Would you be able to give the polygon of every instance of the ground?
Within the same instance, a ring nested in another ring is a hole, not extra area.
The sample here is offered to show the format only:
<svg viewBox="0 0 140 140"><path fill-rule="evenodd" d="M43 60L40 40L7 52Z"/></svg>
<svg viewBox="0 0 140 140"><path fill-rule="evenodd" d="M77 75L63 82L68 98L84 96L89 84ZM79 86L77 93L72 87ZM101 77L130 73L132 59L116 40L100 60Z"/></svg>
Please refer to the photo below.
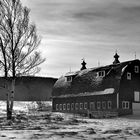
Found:
<svg viewBox="0 0 140 140"><path fill-rule="evenodd" d="M5 107L5 102L2 102L0 107L1 111L0 120L0 140L31 140L29 139L35 140L39 139L40 140L91 140L139 140L140 138L140 118L137 116L131 116L121 117L106 119L90 119L85 117L81 117L77 115L67 114L58 113L54 113L49 111L43 111L37 110L37 106L36 104L32 102L32 103L25 104L17 102L15 104L14 113L13 115L14 117L12 121L7 121L6 119L4 105Z"/></svg>

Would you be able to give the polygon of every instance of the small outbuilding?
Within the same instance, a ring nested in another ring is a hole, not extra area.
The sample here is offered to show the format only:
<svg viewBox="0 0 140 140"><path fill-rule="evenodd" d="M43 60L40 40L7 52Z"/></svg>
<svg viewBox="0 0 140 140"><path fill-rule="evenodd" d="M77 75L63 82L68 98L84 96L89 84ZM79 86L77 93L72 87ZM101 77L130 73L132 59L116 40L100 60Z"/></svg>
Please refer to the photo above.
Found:
<svg viewBox="0 0 140 140"><path fill-rule="evenodd" d="M51 99L51 95L53 86L57 79L55 78L43 77L27 76L24 76L20 77L16 77L15 82L15 91L14 100L17 101L50 101ZM11 86L12 78L9 78L5 79L4 77L0 77L0 100L7 100L7 93L10 92L11 92Z"/></svg>
<svg viewBox="0 0 140 140"><path fill-rule="evenodd" d="M90 117L101 116L112 116L121 115L136 114L140 113L140 60L137 59L120 63L120 61L118 60L119 56L117 53L114 56L115 59L112 65L102 66L94 68L86 68L85 66L86 64L83 59L82 67L79 71L66 73L66 74L58 79L54 85L52 93L53 105L52 110L58 112L63 112L83 114L89 115Z"/></svg>

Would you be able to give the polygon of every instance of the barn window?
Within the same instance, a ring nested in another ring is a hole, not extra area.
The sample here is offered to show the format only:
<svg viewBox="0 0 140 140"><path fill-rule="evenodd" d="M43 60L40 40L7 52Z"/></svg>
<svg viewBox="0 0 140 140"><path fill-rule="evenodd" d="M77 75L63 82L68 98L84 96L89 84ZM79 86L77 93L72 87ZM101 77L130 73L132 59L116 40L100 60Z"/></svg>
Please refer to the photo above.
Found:
<svg viewBox="0 0 140 140"><path fill-rule="evenodd" d="M104 100L102 103L102 109L106 109L106 102Z"/></svg>
<svg viewBox="0 0 140 140"><path fill-rule="evenodd" d="M60 105L56 104L56 110L59 110L59 106Z"/></svg>
<svg viewBox="0 0 140 140"><path fill-rule="evenodd" d="M127 72L127 79L130 80L131 80L131 73L129 72Z"/></svg>
<svg viewBox="0 0 140 140"><path fill-rule="evenodd" d="M138 91L134 91L134 101L139 102L140 102L140 92Z"/></svg>
<svg viewBox="0 0 140 140"><path fill-rule="evenodd" d="M108 101L108 109L111 109L112 107L112 102L110 101Z"/></svg>
<svg viewBox="0 0 140 140"><path fill-rule="evenodd" d="M99 71L97 75L97 76L102 77L106 76L105 75L105 71Z"/></svg>
<svg viewBox="0 0 140 140"><path fill-rule="evenodd" d="M68 102L67 106L67 110L70 110L70 104Z"/></svg>
<svg viewBox="0 0 140 140"><path fill-rule="evenodd" d="M72 82L72 76L67 76L66 79L67 82Z"/></svg>
<svg viewBox="0 0 140 140"><path fill-rule="evenodd" d="M80 103L80 110L83 110L83 103Z"/></svg>
<svg viewBox="0 0 140 140"><path fill-rule="evenodd" d="M90 110L94 110L95 108L95 103L94 102L90 102Z"/></svg>
<svg viewBox="0 0 140 140"><path fill-rule="evenodd" d="M74 103L72 103L71 106L71 110L74 110Z"/></svg>
<svg viewBox="0 0 140 140"><path fill-rule="evenodd" d="M62 110L62 104L60 104L59 107L60 110Z"/></svg>
<svg viewBox="0 0 140 140"><path fill-rule="evenodd" d="M101 109L101 102L97 102L97 109Z"/></svg>
<svg viewBox="0 0 140 140"><path fill-rule="evenodd" d="M122 101L122 108L125 109L129 109L129 101Z"/></svg>
<svg viewBox="0 0 140 140"><path fill-rule="evenodd" d="M135 73L139 73L139 66L135 66L134 69Z"/></svg>
<svg viewBox="0 0 140 140"><path fill-rule="evenodd" d="M129 109L129 102L126 102L126 109Z"/></svg>
<svg viewBox="0 0 140 140"><path fill-rule="evenodd" d="M63 104L63 110L66 110L66 104Z"/></svg>
<svg viewBox="0 0 140 140"><path fill-rule="evenodd" d="M87 109L87 102L85 102L84 105L84 109Z"/></svg>
<svg viewBox="0 0 140 140"><path fill-rule="evenodd" d="M75 110L78 110L78 103L75 103Z"/></svg>

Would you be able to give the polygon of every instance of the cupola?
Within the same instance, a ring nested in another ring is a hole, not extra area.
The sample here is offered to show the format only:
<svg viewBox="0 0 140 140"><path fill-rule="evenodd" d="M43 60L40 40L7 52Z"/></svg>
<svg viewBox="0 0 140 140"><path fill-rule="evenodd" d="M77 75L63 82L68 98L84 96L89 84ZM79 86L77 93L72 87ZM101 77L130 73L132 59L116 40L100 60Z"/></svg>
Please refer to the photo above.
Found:
<svg viewBox="0 0 140 140"><path fill-rule="evenodd" d="M81 64L82 66L80 70L82 70L86 69L86 63L84 59L82 59L83 61Z"/></svg>
<svg viewBox="0 0 140 140"><path fill-rule="evenodd" d="M117 51L114 56L115 60L113 62L114 65L120 63L119 58L118 60L119 56L117 53Z"/></svg>

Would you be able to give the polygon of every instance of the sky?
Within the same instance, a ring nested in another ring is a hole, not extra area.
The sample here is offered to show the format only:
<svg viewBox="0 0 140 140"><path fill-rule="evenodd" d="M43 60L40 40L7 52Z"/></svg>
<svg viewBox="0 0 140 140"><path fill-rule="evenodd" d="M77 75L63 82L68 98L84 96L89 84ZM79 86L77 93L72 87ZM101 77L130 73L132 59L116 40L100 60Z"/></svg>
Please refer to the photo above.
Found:
<svg viewBox="0 0 140 140"><path fill-rule="evenodd" d="M80 70L81 66L82 59L84 58L87 64L87 68L97 67L98 65L102 66L107 65L112 63L114 59L113 56L116 50L120 56L119 60L122 62L135 59L135 51L136 53L136 58L140 59L140 0L21 0L24 6L30 7L30 18L31 22L36 24L38 33L42 39L39 49L42 53L42 56L46 58L46 61L40 65L41 70L38 74L39 76L52 77L59 77L70 71L75 71Z"/></svg>

